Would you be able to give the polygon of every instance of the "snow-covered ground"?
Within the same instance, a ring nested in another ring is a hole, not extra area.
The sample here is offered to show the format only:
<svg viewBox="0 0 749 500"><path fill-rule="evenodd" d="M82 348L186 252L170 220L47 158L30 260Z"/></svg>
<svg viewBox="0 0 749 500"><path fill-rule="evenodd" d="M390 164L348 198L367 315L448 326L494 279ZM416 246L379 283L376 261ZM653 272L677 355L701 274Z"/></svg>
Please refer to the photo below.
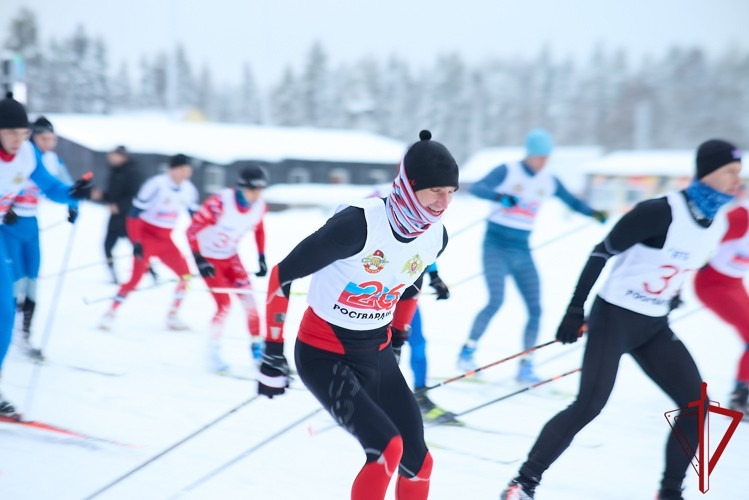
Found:
<svg viewBox="0 0 749 500"><path fill-rule="evenodd" d="M122 308L111 333L95 329L107 306L116 288L108 283L101 250L106 214L102 207L85 203L74 236L63 208L45 203L40 218L43 231L43 262L33 340L38 343L49 333L45 349L49 362L39 367L12 351L6 362L2 390L30 418L131 445L118 446L0 423L0 499L83 499L255 395L254 382L209 373L204 363L209 321L215 307L200 278L195 280L180 315L192 326L188 332L167 331L164 322L173 287L172 283L133 293ZM99 495L100 499L340 499L348 497L350 485L365 458L356 441L338 428L329 428L332 421L322 410L251 453L246 452L295 421L318 410L318 404L297 379L286 395L270 400L260 397ZM675 405L625 357L611 401L547 473L536 497L541 500L653 499L663 466L663 444L670 430L664 414ZM435 460L430 499L494 499L515 473L545 421L571 402L577 383L576 374L465 415L465 422L492 433L464 428L430 428L425 432ZM461 193L446 214L445 222L453 237L439 264L443 279L453 288L450 300L437 302L429 295L421 300L432 382L458 374L454 361L473 319L487 298L481 277L480 248L487 205ZM533 239L542 280L544 312L540 342L550 341L588 253L607 229L550 201L542 213ZM686 306L674 314L673 327L694 354L713 399L727 403L742 345L737 335L700 306L690 290L685 291ZM742 422L713 473L709 493L701 495L695 471L688 472L686 498L747 499L746 473L749 469L749 425ZM458 381L429 392L434 401L459 413L518 389L512 379L517 366L515 360L487 370L480 383ZM519 351L526 310L512 284L504 306L479 346L478 361L486 364ZM303 237L325 221L330 209L308 209L267 214L268 263L276 263ZM224 340L225 355L239 376L252 377L247 337L241 312L235 305ZM550 377L579 367L582 350L580 343L570 346L554 344L537 352L538 373ZM306 301L302 295L293 296L287 323L287 355ZM128 272L130 248L123 241L116 250L121 277ZM246 456L189 490L190 486L244 452ZM254 269L256 259L249 241L242 253L248 268ZM54 297L62 268L67 268L59 297ZM49 331L47 320L53 303L58 307ZM720 434L721 419L712 417L714 436ZM253 280L259 292L266 288L266 279ZM167 269L157 266L163 281L172 277ZM292 288L298 293L307 289L304 279ZM72 240L71 261L62 262ZM174 236L185 247L183 232ZM411 381L407 362L401 365ZM153 284L147 276L141 287Z"/></svg>

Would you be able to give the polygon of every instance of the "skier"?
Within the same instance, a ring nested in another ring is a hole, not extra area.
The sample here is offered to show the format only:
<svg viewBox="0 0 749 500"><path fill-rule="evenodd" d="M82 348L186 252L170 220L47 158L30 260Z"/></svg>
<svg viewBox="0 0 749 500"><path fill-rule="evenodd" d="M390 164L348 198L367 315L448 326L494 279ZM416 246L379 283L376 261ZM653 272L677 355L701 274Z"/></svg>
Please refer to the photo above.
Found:
<svg viewBox="0 0 749 500"><path fill-rule="evenodd" d="M105 192L95 190L92 197L95 200L100 200L106 203L110 212L104 243L104 251L108 268L114 285L119 283L114 263L113 250L118 240L122 238L128 238L127 225L127 218L130 213L133 201L144 181L143 175L135 162L131 159L127 150L124 146L119 146L107 154L107 162L110 168L110 172ZM149 265L149 271L153 274Z"/></svg>
<svg viewBox="0 0 749 500"><path fill-rule="evenodd" d="M167 172L152 177L143 185L134 199L127 221L128 234L133 244L133 265L131 279L121 286L111 306L99 323L99 329L110 330L117 309L121 306L128 294L136 288L147 269L150 257L157 257L179 277L173 302L167 317L167 328L171 330L187 330L187 326L177 315L189 280L191 276L189 267L184 257L171 239L171 234L181 210L186 209L191 217L198 209L198 195L197 190L190 180L192 169L189 158L182 154L177 154L169 159L169 168Z"/></svg>
<svg viewBox="0 0 749 500"><path fill-rule="evenodd" d="M75 204L75 200L84 198L90 195L91 184L87 178L78 179L73 185L67 185L55 178L44 168L42 159L29 141L29 122L25 107L8 93L4 99L0 100L0 224L11 224L18 219L10 205L26 184L26 179L31 179L48 198L59 203ZM6 248L6 230L1 230L0 235L0 372L12 338L15 309L13 286L13 270ZM6 416L15 414L15 407L0 394L0 415Z"/></svg>
<svg viewBox="0 0 749 500"><path fill-rule="evenodd" d="M716 253L707 265L699 270L695 278L695 291L699 299L718 316L737 330L745 345L745 349L740 359L737 372L736 385L731 397L729 405L731 409L743 412L745 421L749 418L749 297L743 279L749 272L749 200L745 200L728 213L728 230Z"/></svg>
<svg viewBox="0 0 749 500"><path fill-rule="evenodd" d="M544 170L553 148L552 136L544 129L535 129L528 134L525 141L526 156L522 161L500 165L471 187L470 194L493 202L483 245L483 264L485 278L489 292L489 302L476 316L468 337L459 354L457 367L464 372L477 368L474 356L478 342L485 332L491 320L503 304L506 277L510 275L515 281L527 308L528 317L523 339L523 350L536 346L541 314L539 277L529 246L529 240L536 216L542 204L552 196L556 196L575 211L590 216L604 224L609 214L594 209L572 195L555 176ZM541 379L534 373L531 356L521 359L517 379L521 383L536 383Z"/></svg>
<svg viewBox="0 0 749 500"><path fill-rule="evenodd" d="M594 248L582 272L569 305L556 334L557 340L566 343L576 342L584 327L584 305L591 289L609 258L616 256L613 269L598 293L587 321L588 338L584 356L579 391L576 401L549 421L542 430L518 474L501 494L503 500L531 500L543 474L571 443L575 435L599 414L613 389L621 356L628 352L651 379L682 409L701 398L701 376L691 355L669 327L668 316L686 275L704 265L726 231L721 207L732 199L740 183L740 152L730 143L720 140L709 140L699 146L696 156L696 176L686 189L639 203L619 221L605 239ZM657 500L682 500L682 483L691 459L684 451L676 434L669 433L666 448L666 463ZM696 418L677 417L686 442L697 443L699 431Z"/></svg>
<svg viewBox="0 0 749 500"><path fill-rule="evenodd" d="M39 222L36 217L40 193L39 187L30 179L13 201L12 208L18 218L13 224L4 226L6 249L13 264L14 293L18 307L22 314L21 332L16 334L18 345L24 354L39 360L44 359L41 351L33 346L30 341L32 320L36 305L37 280L40 264ZM41 158L43 166L52 175L67 185L72 185L73 181L65 165L55 152L57 137L50 121L42 116L33 123L31 131L31 142L37 155ZM78 213L78 200L72 200L68 205L68 221L74 224Z"/></svg>
<svg viewBox="0 0 749 500"><path fill-rule="evenodd" d="M366 452L366 463L352 484L351 499L383 499L392 475L398 467L396 497L404 500L427 499L432 460L424 440L423 421L415 399L398 367L391 343L390 323L403 324L409 322L393 315L397 302L413 296L418 292L411 286L444 249L447 243L447 234L440 220L458 186L458 167L449 151L441 144L431 140L431 132L423 130L404 156L391 194L385 199L363 199L340 211L330 218L323 227L305 239L270 272L267 308L266 347L258 378L258 392L269 397L283 393L288 384L289 367L283 352L283 327L292 280L312 274L307 310L300 325L295 348L296 367L302 381L339 424L356 437Z"/></svg>
<svg viewBox="0 0 749 500"><path fill-rule="evenodd" d="M234 288L241 292L237 295L244 307L247 317L247 325L251 338L250 351L252 357L258 365L261 359L264 345L260 332L259 316L249 277L239 257L237 246L242 237L250 231L254 232L258 253L259 277L266 276L264 216L266 211L266 204L261 198L262 191L267 185L267 177L259 166L250 166L241 171L236 181L236 188L227 188L207 199L193 218L187 232L188 240L199 271L210 288ZM208 356L208 361L213 371L222 372L229 368L220 355L220 340L231 303L230 294L210 291L218 307L212 320Z"/></svg>
<svg viewBox="0 0 749 500"><path fill-rule="evenodd" d="M395 313L396 317L404 319L405 323L399 329L396 324L391 324L394 342L399 343L394 349L399 363L402 343L408 342L410 349L409 364L414 376L414 394L424 419L437 424L444 424L461 425L455 414L440 407L431 400L424 391L426 386L427 372L426 339L423 334L420 308L417 306L418 294L412 299L399 301L396 310L406 307L412 309L414 313ZM450 295L449 289L439 275L438 268L436 262L429 265L426 270L426 274L430 277L430 285L434 290L437 300L447 300ZM386 198L392 190L392 184L378 186L370 197ZM413 285L420 291L423 283L423 274ZM414 301L412 306L410 300Z"/></svg>

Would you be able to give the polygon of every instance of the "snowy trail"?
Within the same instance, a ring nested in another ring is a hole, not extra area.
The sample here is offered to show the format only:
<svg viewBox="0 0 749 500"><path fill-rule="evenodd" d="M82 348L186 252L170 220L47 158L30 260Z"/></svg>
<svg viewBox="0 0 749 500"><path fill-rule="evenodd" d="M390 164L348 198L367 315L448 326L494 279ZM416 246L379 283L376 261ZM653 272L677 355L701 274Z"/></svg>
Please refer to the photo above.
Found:
<svg viewBox="0 0 749 500"><path fill-rule="evenodd" d="M223 342L224 352L238 378L208 374L204 363L209 321L215 305L197 278L180 314L192 328L185 332L170 332L163 327L173 286L168 284L133 294L123 306L111 333L95 329L107 301L86 305L82 297L107 297L116 291L99 262L106 217L100 206L84 205L71 259L64 287L40 377L30 419L134 445L129 449L0 424L0 498L16 500L82 500L160 453L256 394L247 336L240 308L233 306ZM322 410L186 493L181 490L320 407L297 379L288 394L271 400L259 398L145 466L95 498L100 499L216 499L344 499L365 458L356 441L339 428L316 433L333 422ZM663 462L663 445L670 431L663 414L674 405L647 379L632 360L625 356L610 403L544 477L537 500L625 500L654 497ZM465 415L469 429L438 427L425 430L435 460L430 499L496 499L502 487L513 476L545 422L572 401L579 377L572 375ZM438 302L426 295L421 303L428 346L430 385L458 375L454 362L473 318L487 298L483 280L475 278L453 287L451 299ZM702 308L690 289L685 290L684 318L673 325L694 356L713 399L726 404L741 346L737 335ZM534 252L541 275L544 313L539 343L550 341L590 249L605 233L606 228L593 224L552 242ZM747 499L744 478L749 467L749 425L742 422L711 477L711 489L705 496L698 492L696 474L689 472L685 499ZM519 389L512 379L518 364L512 360L482 372L480 382L459 381L430 391L430 398L450 411L463 411ZM477 353L477 362L487 364L520 351L525 311L514 285L507 286L506 304L494 320ZM325 221L328 210L308 209L268 214L268 264L276 263L303 237ZM440 273L449 286L481 271L480 248L484 225L478 224L453 237L440 262ZM38 312L34 325L34 341L38 339L46 320L70 227L57 224L42 233L43 253ZM539 375L547 378L579 367L583 349L577 346L552 345L536 353ZM541 244L575 229L585 221L552 203L542 213L532 244ZM11 351L3 375L3 392L13 401L23 404L34 365ZM448 229L465 227L487 211L485 204L460 194L444 218ZM305 305L304 296L294 295L289 312L287 356ZM63 216L56 206L44 204L40 226L45 227ZM123 243L115 249L120 275L129 271L128 247ZM250 244L241 254L251 271L256 260ZM411 381L406 346L401 367ZM292 290L304 293L309 282L302 280ZM264 291L268 281L255 278L254 287ZM156 265L163 279L171 278L168 270Z"/></svg>

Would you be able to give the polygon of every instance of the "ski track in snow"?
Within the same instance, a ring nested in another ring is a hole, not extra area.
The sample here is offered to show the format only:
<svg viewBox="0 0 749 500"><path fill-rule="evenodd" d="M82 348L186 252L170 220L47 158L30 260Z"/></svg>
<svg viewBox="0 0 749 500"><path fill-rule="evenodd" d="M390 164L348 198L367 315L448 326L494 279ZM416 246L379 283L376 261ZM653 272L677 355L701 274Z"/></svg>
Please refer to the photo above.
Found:
<svg viewBox="0 0 749 500"><path fill-rule="evenodd" d="M170 332L164 325L173 288L171 284L133 293L119 312L111 332L97 331L96 324L109 305L106 300L87 305L83 301L114 295L104 264L88 266L67 275L44 353L50 362L37 366L11 349L4 368L2 390L31 419L138 447L126 448L0 423L0 499L83 499L256 394L253 374L243 317L237 303L232 307L223 341L224 354L238 377L219 376L206 372L205 347L214 304L198 277L186 298L180 315L192 328L185 332ZM628 357L624 358L610 403L544 476L537 500L584 500L654 498L663 465L663 446L670 430L663 414L674 406ZM435 461L430 499L494 499L516 472L545 422L572 401L579 376L573 375L464 416L466 424L489 432L451 427L425 429ZM333 422L326 413L320 412L178 498L203 499L345 499L365 457L357 442L338 427L315 435ZM181 490L296 420L320 407L297 379L291 391L272 400L261 397L96 497L102 499L173 499ZM437 302L427 295L421 301L429 355L430 385L459 374L454 362L476 312L485 304L486 292L482 277L453 286L450 300ZM590 249L602 238L607 227L591 225L534 252L542 281L543 318L539 343L550 340ZM737 335L708 312L699 311L672 326L695 356L712 398L726 405L742 346ZM489 210L486 204L460 193L443 220L451 233L474 224L451 240L439 263L441 275L449 286L481 271L480 251L484 225L474 223ZM742 422L712 475L710 492L701 495L694 470L688 473L686 499L746 499L745 476L749 466L749 424ZM431 399L448 410L460 412L518 389L513 381L517 359L482 372L481 383L455 382L429 392ZM520 351L526 311L513 284L508 284L505 304L480 344L476 361L487 364ZM273 265L331 214L329 209L301 209L268 214L266 223L268 263ZM39 343L44 336L56 278L70 233L70 225L57 225L42 233L42 277L33 329L33 341ZM84 202L69 269L101 261L106 214L102 207ZM538 245L580 226L585 220L552 201L544 207L531 243ZM536 352L539 375L549 377L579 367L583 349L555 344ZM286 354L293 365L292 344L306 302L303 296L293 296L288 316ZM65 208L44 202L41 207L40 227L65 218ZM115 250L121 280L129 274L129 246L121 240ZM246 241L240 253L250 272L257 264L251 241ZM684 294L684 312L700 306L689 285ZM29 400L28 389L34 370L40 370L34 398ZM157 262L156 267L162 279L172 279L171 272ZM306 291L309 280L301 280L293 285L294 292ZM411 381L406 346L401 367ZM252 277L255 288L264 291L268 280ZM174 239L186 250L185 234L177 229ZM149 287L151 278L146 276L140 286Z"/></svg>

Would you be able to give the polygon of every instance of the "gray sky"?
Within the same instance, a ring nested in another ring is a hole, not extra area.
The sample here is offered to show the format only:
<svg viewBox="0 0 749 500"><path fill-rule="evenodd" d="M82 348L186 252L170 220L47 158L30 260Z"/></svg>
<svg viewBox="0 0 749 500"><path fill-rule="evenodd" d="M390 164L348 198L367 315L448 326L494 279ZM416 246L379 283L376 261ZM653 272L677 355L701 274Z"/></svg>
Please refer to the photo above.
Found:
<svg viewBox="0 0 749 500"><path fill-rule="evenodd" d="M672 44L699 46L714 54L734 43L749 49L749 0L381 0L370 2L351 0L128 0L124 2L101 0L0 0L0 39L6 39L7 19L14 16L23 4L39 15L42 40L70 35L77 24L83 24L89 33L107 40L113 69L124 59L135 63L139 56L174 46L177 41L184 44L195 67L209 62L216 76L215 81L239 81L241 63L249 61L261 86L277 81L285 66L299 68L314 40L322 41L333 63L356 60L367 54L383 59L394 53L415 64L430 64L438 52L459 51L470 63L494 56L532 56L546 43L555 57L587 58L598 43L608 49L624 48L636 57L649 53L660 54Z"/></svg>

